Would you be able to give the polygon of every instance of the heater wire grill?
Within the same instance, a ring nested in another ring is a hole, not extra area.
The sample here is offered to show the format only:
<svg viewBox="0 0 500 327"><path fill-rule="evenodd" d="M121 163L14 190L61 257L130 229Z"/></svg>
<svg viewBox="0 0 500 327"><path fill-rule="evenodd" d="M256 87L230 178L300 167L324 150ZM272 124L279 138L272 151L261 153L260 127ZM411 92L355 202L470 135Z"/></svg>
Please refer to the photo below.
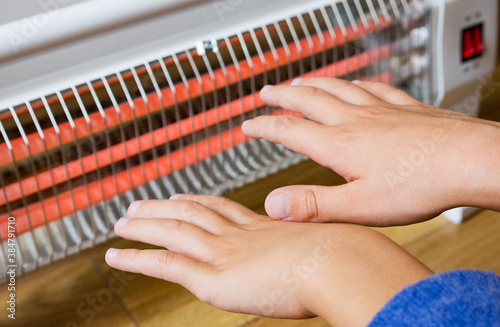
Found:
<svg viewBox="0 0 500 327"><path fill-rule="evenodd" d="M216 40L193 44L193 48L94 79L0 111L0 247L0 262L7 263L7 225L10 217L16 217L17 249L22 263L18 269L20 274L82 250L113 237L113 225L125 212L128 204L137 199L167 198L174 193L220 194L249 183L302 161L306 158L281 146L260 140L250 140L242 134L241 125L245 120L261 115L298 115L287 110L267 107L257 93L265 84L288 84L296 77L333 77L387 82L406 90L423 101L428 101L430 86L429 57L430 9L425 0L349 0L335 3Z"/></svg>

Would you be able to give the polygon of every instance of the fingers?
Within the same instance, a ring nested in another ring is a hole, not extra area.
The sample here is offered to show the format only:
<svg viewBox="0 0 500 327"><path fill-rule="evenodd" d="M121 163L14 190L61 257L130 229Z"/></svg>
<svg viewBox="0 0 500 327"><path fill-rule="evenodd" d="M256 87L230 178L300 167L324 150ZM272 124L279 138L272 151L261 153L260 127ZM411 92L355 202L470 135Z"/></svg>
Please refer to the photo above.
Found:
<svg viewBox="0 0 500 327"><path fill-rule="evenodd" d="M290 86L278 85L280 86L267 87L262 90L260 94L262 100L272 107L279 107L303 114L308 118L316 122L327 125L333 125L344 121L349 118L351 109L349 104L336 98L323 90L315 87L305 86Z"/></svg>
<svg viewBox="0 0 500 327"><path fill-rule="evenodd" d="M128 249L124 250L110 249L106 254L106 261L112 268L134 273L140 273L152 277L162 279L179 284L192 291L196 291L197 287L212 273L208 265L197 261L184 255L166 250L142 250Z"/></svg>
<svg viewBox="0 0 500 327"><path fill-rule="evenodd" d="M266 211L271 218L279 220L288 220L306 222L346 222L370 225L377 223L370 220L371 214L371 210L376 208L379 203L375 203L375 193L371 193L371 188L366 185L363 181L356 181L339 186L330 187L322 186L292 186L286 187L273 191L267 198L265 204Z"/></svg>
<svg viewBox="0 0 500 327"><path fill-rule="evenodd" d="M213 196L207 196L188 194L179 194L171 197L172 200L176 200L195 201L223 216L228 220L234 223L242 225L251 223L262 217L253 211L240 204L223 197Z"/></svg>
<svg viewBox="0 0 500 327"><path fill-rule="evenodd" d="M347 103L357 105L373 105L379 103L380 99L371 93L349 81L332 78L308 78L302 80L296 81L295 85L314 87L322 90L337 98L346 102Z"/></svg>
<svg viewBox="0 0 500 327"><path fill-rule="evenodd" d="M204 229L214 234L219 234L230 224L225 218L197 202L177 200L178 201L162 200L150 200L148 201L138 201L131 204L128 210L128 216L131 218L145 218L174 219L183 221L194 225Z"/></svg>
<svg viewBox="0 0 500 327"><path fill-rule="evenodd" d="M322 165L327 166L330 164L327 160L326 152L334 146L335 142L333 136L332 127L328 127L317 123L291 116L260 116L246 122L243 126L243 131L248 137L265 139L271 142L278 143L294 151L305 155Z"/></svg>
<svg viewBox="0 0 500 327"><path fill-rule="evenodd" d="M378 82L362 81L357 81L356 83L360 88L365 90L380 99L384 101L389 103L398 105L419 106L427 106L414 98L405 92L400 90L393 86L388 84Z"/></svg>
<svg viewBox="0 0 500 327"><path fill-rule="evenodd" d="M212 259L214 252L210 250L216 241L216 236L196 226L180 220L164 219L146 219L134 218L136 219L121 218L115 226L115 231L119 236L129 240L134 240L166 248L172 251L186 255L200 261L206 262Z"/></svg>

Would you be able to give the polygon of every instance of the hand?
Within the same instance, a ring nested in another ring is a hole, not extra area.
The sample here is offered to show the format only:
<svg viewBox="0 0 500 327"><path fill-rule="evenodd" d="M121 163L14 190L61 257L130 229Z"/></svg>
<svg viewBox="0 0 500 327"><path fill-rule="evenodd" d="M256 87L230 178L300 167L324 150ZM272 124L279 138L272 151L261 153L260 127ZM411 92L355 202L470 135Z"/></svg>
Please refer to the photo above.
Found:
<svg viewBox="0 0 500 327"><path fill-rule="evenodd" d="M245 123L242 130L249 137L266 139L283 145L293 150L306 155L320 164L333 170L347 180L348 184L332 187L308 186L291 186L275 190L266 198L266 211L271 218L299 221L330 222L348 222L379 226L410 224L433 218L447 209L462 206L471 206L500 210L500 124L482 120L458 113L440 109L421 103L402 91L382 83L365 82L353 83L336 79L321 78L295 81L294 86L265 87L261 93L261 98L271 106L284 108L304 114L308 120L290 116L261 116Z"/></svg>
<svg viewBox="0 0 500 327"><path fill-rule="evenodd" d="M307 318L319 315L336 325L349 326L366 325L385 303L406 286L429 276L431 272L385 236L367 228L345 224L339 225L291 223L275 222L225 198L188 195L174 196L174 200L137 202L129 208L129 219L122 218L115 227L116 234L124 238L148 243L169 249L139 251L134 249L122 250L110 249L106 256L107 263L117 269L139 273L177 283L185 287L203 301L228 311L280 318Z"/></svg>

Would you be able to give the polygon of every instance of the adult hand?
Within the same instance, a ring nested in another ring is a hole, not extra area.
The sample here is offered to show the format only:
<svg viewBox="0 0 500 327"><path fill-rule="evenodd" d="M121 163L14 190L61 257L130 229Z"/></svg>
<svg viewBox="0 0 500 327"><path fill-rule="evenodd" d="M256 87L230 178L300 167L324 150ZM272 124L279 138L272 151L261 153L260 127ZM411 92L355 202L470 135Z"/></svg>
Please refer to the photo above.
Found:
<svg viewBox="0 0 500 327"><path fill-rule="evenodd" d="M245 123L242 130L249 137L266 139L283 145L293 150L306 155L320 164L333 170L347 180L348 184L332 187L308 186L291 186L275 190L266 198L266 211L271 218L299 221L328 222L348 222L379 226L411 224L432 218L448 209L461 206L471 206L500 210L500 124L482 120L458 113L433 107L418 101L402 91L386 84L370 82L353 83L332 78L314 78L294 81L293 86L265 87L261 93L262 99L271 106L284 108L303 114L308 120L290 116L261 116Z"/></svg>
<svg viewBox="0 0 500 327"><path fill-rule="evenodd" d="M137 202L131 205L128 212L130 219L122 218L115 226L116 233L123 238L152 244L164 248L155 250L111 249L106 254L106 262L116 269L143 274L180 284L196 295L201 300L227 311L282 318L307 318L320 315L334 325L349 326L366 326L383 305L406 286L430 276L431 272L389 239L377 232L364 227L344 224L312 224L275 222L225 198L188 195L174 196L174 200Z"/></svg>

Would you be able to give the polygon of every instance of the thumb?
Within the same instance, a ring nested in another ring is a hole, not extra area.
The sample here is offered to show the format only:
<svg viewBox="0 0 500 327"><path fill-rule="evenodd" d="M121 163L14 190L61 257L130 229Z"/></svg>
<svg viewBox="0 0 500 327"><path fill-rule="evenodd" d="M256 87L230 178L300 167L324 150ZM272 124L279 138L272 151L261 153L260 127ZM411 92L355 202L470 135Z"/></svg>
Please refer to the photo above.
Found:
<svg viewBox="0 0 500 327"><path fill-rule="evenodd" d="M370 219L373 219L370 214L370 201L373 205L373 195L369 197L367 190L361 181L355 181L350 183L338 186L290 186L278 189L269 194L266 200L265 205L266 212L272 219L281 220L305 222L336 222L369 223Z"/></svg>

